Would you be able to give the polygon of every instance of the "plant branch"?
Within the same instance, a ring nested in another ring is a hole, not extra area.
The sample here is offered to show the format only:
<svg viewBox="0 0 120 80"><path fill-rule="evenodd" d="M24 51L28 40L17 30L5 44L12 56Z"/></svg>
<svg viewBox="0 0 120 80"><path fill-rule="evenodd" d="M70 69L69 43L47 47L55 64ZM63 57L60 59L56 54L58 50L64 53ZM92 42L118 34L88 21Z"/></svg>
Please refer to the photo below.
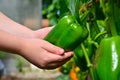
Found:
<svg viewBox="0 0 120 80"><path fill-rule="evenodd" d="M94 42L96 40L101 36L106 34L108 32L106 31L102 32L101 32L96 35L94 39Z"/></svg>
<svg viewBox="0 0 120 80"><path fill-rule="evenodd" d="M89 68L92 79L93 80L94 80L93 71L92 67L93 65L91 63L86 50L84 44L81 44L81 47L84 53L87 64L88 69Z"/></svg>

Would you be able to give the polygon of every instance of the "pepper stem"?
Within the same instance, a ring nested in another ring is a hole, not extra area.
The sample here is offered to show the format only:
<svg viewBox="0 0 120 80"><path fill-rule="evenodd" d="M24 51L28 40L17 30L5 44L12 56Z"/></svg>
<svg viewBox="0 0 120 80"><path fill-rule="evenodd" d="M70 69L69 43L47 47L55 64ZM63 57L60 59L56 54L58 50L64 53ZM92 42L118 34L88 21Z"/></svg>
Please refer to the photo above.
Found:
<svg viewBox="0 0 120 80"><path fill-rule="evenodd" d="M87 64L88 69L89 68L92 79L93 80L94 80L93 70L92 67L94 65L92 65L88 56L87 52L83 43L81 43L81 47L85 56L85 57Z"/></svg>
<svg viewBox="0 0 120 80"><path fill-rule="evenodd" d="M110 29L112 36L116 36L117 34L115 23L113 18L112 17L108 20L110 20L109 24L110 22Z"/></svg>

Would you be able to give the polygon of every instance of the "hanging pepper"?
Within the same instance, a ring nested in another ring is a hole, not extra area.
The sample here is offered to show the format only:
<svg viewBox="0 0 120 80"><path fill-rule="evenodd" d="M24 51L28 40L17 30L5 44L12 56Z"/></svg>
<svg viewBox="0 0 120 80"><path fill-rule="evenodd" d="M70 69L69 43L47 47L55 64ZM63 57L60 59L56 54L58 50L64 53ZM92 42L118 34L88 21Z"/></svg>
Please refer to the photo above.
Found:
<svg viewBox="0 0 120 80"><path fill-rule="evenodd" d="M120 78L120 48L119 50L120 46L120 37L118 36L113 36L115 37L106 38L102 40L96 54L94 68L94 74L95 80L119 80Z"/></svg>
<svg viewBox="0 0 120 80"><path fill-rule="evenodd" d="M55 24L55 26L45 38L45 40L46 40L51 43L62 48L66 51L68 51L72 50L76 47L87 37L88 33L88 31L84 29L83 28L80 24L78 24L74 17L70 15L66 15L68 16L65 16L61 19L60 20L56 26Z"/></svg>

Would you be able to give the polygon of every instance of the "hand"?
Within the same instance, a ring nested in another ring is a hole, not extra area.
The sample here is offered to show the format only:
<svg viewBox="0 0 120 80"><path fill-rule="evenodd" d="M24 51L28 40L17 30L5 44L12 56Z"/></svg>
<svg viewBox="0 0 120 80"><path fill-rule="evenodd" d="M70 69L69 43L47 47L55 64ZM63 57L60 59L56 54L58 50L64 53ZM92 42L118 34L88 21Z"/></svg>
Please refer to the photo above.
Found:
<svg viewBox="0 0 120 80"><path fill-rule="evenodd" d="M54 28L52 27L46 27L48 28L44 28L34 31L33 32L33 33L36 39L37 38L44 39L44 37Z"/></svg>
<svg viewBox="0 0 120 80"><path fill-rule="evenodd" d="M25 39L22 47L21 48L21 52L20 50L21 55L27 59L29 61L38 67L44 69L53 69L58 67L64 64L73 56L73 52L70 52L64 53L64 50L58 47L53 45L48 42L41 39Z"/></svg>

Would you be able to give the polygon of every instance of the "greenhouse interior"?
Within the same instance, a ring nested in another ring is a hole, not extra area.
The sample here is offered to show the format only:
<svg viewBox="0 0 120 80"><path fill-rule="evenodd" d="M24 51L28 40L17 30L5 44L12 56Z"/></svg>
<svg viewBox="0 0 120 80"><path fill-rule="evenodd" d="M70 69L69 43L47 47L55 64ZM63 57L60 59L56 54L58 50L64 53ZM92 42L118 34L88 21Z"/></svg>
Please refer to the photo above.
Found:
<svg viewBox="0 0 120 80"><path fill-rule="evenodd" d="M120 40L120 11L120 0L0 0L0 80L120 80Z"/></svg>

